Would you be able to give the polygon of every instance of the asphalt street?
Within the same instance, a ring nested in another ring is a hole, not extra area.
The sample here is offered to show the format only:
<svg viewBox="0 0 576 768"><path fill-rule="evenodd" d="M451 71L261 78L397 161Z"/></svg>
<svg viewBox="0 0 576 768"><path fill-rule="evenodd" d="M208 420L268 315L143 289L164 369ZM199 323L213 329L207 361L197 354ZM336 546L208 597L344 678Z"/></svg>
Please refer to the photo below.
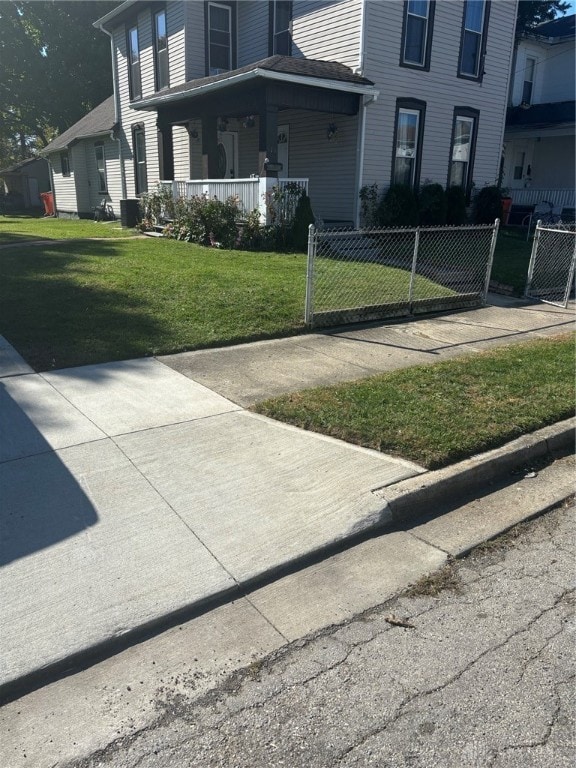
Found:
<svg viewBox="0 0 576 768"><path fill-rule="evenodd" d="M564 507L506 534L499 542L485 545L463 560L443 570L436 586L447 586L436 595L422 594L430 583L336 628L321 632L234 676L189 707L185 696L166 697L157 724L124 743L115 744L89 759L74 763L75 768L182 768L186 766L250 768L284 766L314 768L333 766L485 766L490 768L574 765L574 641L572 620L574 605L573 508Z"/></svg>

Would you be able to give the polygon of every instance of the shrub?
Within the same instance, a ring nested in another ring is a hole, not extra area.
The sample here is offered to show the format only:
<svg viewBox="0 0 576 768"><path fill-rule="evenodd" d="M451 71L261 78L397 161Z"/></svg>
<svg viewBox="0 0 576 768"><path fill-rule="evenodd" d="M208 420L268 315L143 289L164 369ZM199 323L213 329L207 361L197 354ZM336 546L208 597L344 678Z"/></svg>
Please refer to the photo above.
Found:
<svg viewBox="0 0 576 768"><path fill-rule="evenodd" d="M447 210L446 197L443 187L437 183L426 184L421 187L418 199L419 211L419 220L421 225L441 225L446 223Z"/></svg>
<svg viewBox="0 0 576 768"><path fill-rule="evenodd" d="M382 226L417 226L419 221L417 199L413 190L408 185L392 185L387 191L377 209L377 223Z"/></svg>
<svg viewBox="0 0 576 768"><path fill-rule="evenodd" d="M502 218L502 202L500 189L496 186L487 186L480 190L474 201L474 220L476 224L492 224L496 218Z"/></svg>
<svg viewBox="0 0 576 768"><path fill-rule="evenodd" d="M374 183L371 185L364 185L360 190L359 195L361 202L361 218L363 226L368 227L372 227L376 225L377 221L378 195L378 183Z"/></svg>
<svg viewBox="0 0 576 768"><path fill-rule="evenodd" d="M466 195L464 189L459 186L451 186L446 191L446 199L447 213L446 218L447 224L457 226L466 224L467 220L466 199Z"/></svg>
<svg viewBox="0 0 576 768"><path fill-rule="evenodd" d="M308 240L309 226L314 223L315 219L311 205L310 199L305 192L299 198L294 215L294 219L292 223L292 244L295 249L299 251L307 251L308 245Z"/></svg>

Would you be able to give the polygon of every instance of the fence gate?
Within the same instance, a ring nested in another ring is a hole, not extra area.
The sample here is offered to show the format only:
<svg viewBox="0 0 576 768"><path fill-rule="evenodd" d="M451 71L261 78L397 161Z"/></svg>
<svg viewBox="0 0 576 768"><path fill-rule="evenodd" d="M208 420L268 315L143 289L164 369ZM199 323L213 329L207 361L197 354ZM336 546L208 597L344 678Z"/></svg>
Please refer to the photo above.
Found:
<svg viewBox="0 0 576 768"><path fill-rule="evenodd" d="M498 219L493 225L445 227L351 230L317 229L311 225L309 232L305 322L310 327L325 327L348 323L413 315L450 309L476 307L485 304L499 223Z"/></svg>
<svg viewBox="0 0 576 768"><path fill-rule="evenodd" d="M560 229L555 225L545 225L538 221L535 232L525 292L525 297L535 299L566 308L573 287L576 261L576 232L572 224L569 229Z"/></svg>

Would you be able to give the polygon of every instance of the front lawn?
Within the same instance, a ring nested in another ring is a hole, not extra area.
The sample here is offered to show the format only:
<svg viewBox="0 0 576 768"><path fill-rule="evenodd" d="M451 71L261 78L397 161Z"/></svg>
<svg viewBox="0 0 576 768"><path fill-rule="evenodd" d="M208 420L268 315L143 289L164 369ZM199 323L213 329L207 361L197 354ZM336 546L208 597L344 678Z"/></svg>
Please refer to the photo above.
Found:
<svg viewBox="0 0 576 768"><path fill-rule="evenodd" d="M432 469L438 468L501 445L521 435L569 417L574 414L574 337L569 334L549 339L529 342L427 366L417 366L338 386L312 389L275 398L256 405L254 410L272 418L373 449L412 460Z"/></svg>
<svg viewBox="0 0 576 768"><path fill-rule="evenodd" d="M526 229L501 228L499 232L494 257L491 279L499 283L510 286L514 289L514 293L519 296L523 295L526 283L532 246L532 240L526 241Z"/></svg>
<svg viewBox="0 0 576 768"><path fill-rule="evenodd" d="M305 286L305 256L216 250L167 239L146 238L122 240L88 240L49 245L0 249L0 331L37 371L235 343L245 340L297 333L302 330Z"/></svg>
<svg viewBox="0 0 576 768"><path fill-rule="evenodd" d="M133 230L122 229L119 222L95 222L91 220L77 220L51 217L41 218L30 216L14 216L0 215L0 245L9 245L34 240L53 240L83 238L107 238L130 237L137 233Z"/></svg>

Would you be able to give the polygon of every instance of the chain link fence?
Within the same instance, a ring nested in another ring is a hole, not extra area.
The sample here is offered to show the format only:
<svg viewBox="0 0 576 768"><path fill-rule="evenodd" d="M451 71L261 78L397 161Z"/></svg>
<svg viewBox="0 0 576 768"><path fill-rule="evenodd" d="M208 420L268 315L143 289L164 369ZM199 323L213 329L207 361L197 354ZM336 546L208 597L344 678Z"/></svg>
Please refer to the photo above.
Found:
<svg viewBox="0 0 576 768"><path fill-rule="evenodd" d="M305 321L309 327L326 327L347 323L406 316L449 309L482 306L485 302L499 223L498 219L493 225L358 230L346 229L317 229L311 225L309 232Z"/></svg>
<svg viewBox="0 0 576 768"><path fill-rule="evenodd" d="M576 260L576 227L575 223L558 225L552 224L544 224L538 220L534 238L525 293L527 297L566 308L574 288L574 280Z"/></svg>

